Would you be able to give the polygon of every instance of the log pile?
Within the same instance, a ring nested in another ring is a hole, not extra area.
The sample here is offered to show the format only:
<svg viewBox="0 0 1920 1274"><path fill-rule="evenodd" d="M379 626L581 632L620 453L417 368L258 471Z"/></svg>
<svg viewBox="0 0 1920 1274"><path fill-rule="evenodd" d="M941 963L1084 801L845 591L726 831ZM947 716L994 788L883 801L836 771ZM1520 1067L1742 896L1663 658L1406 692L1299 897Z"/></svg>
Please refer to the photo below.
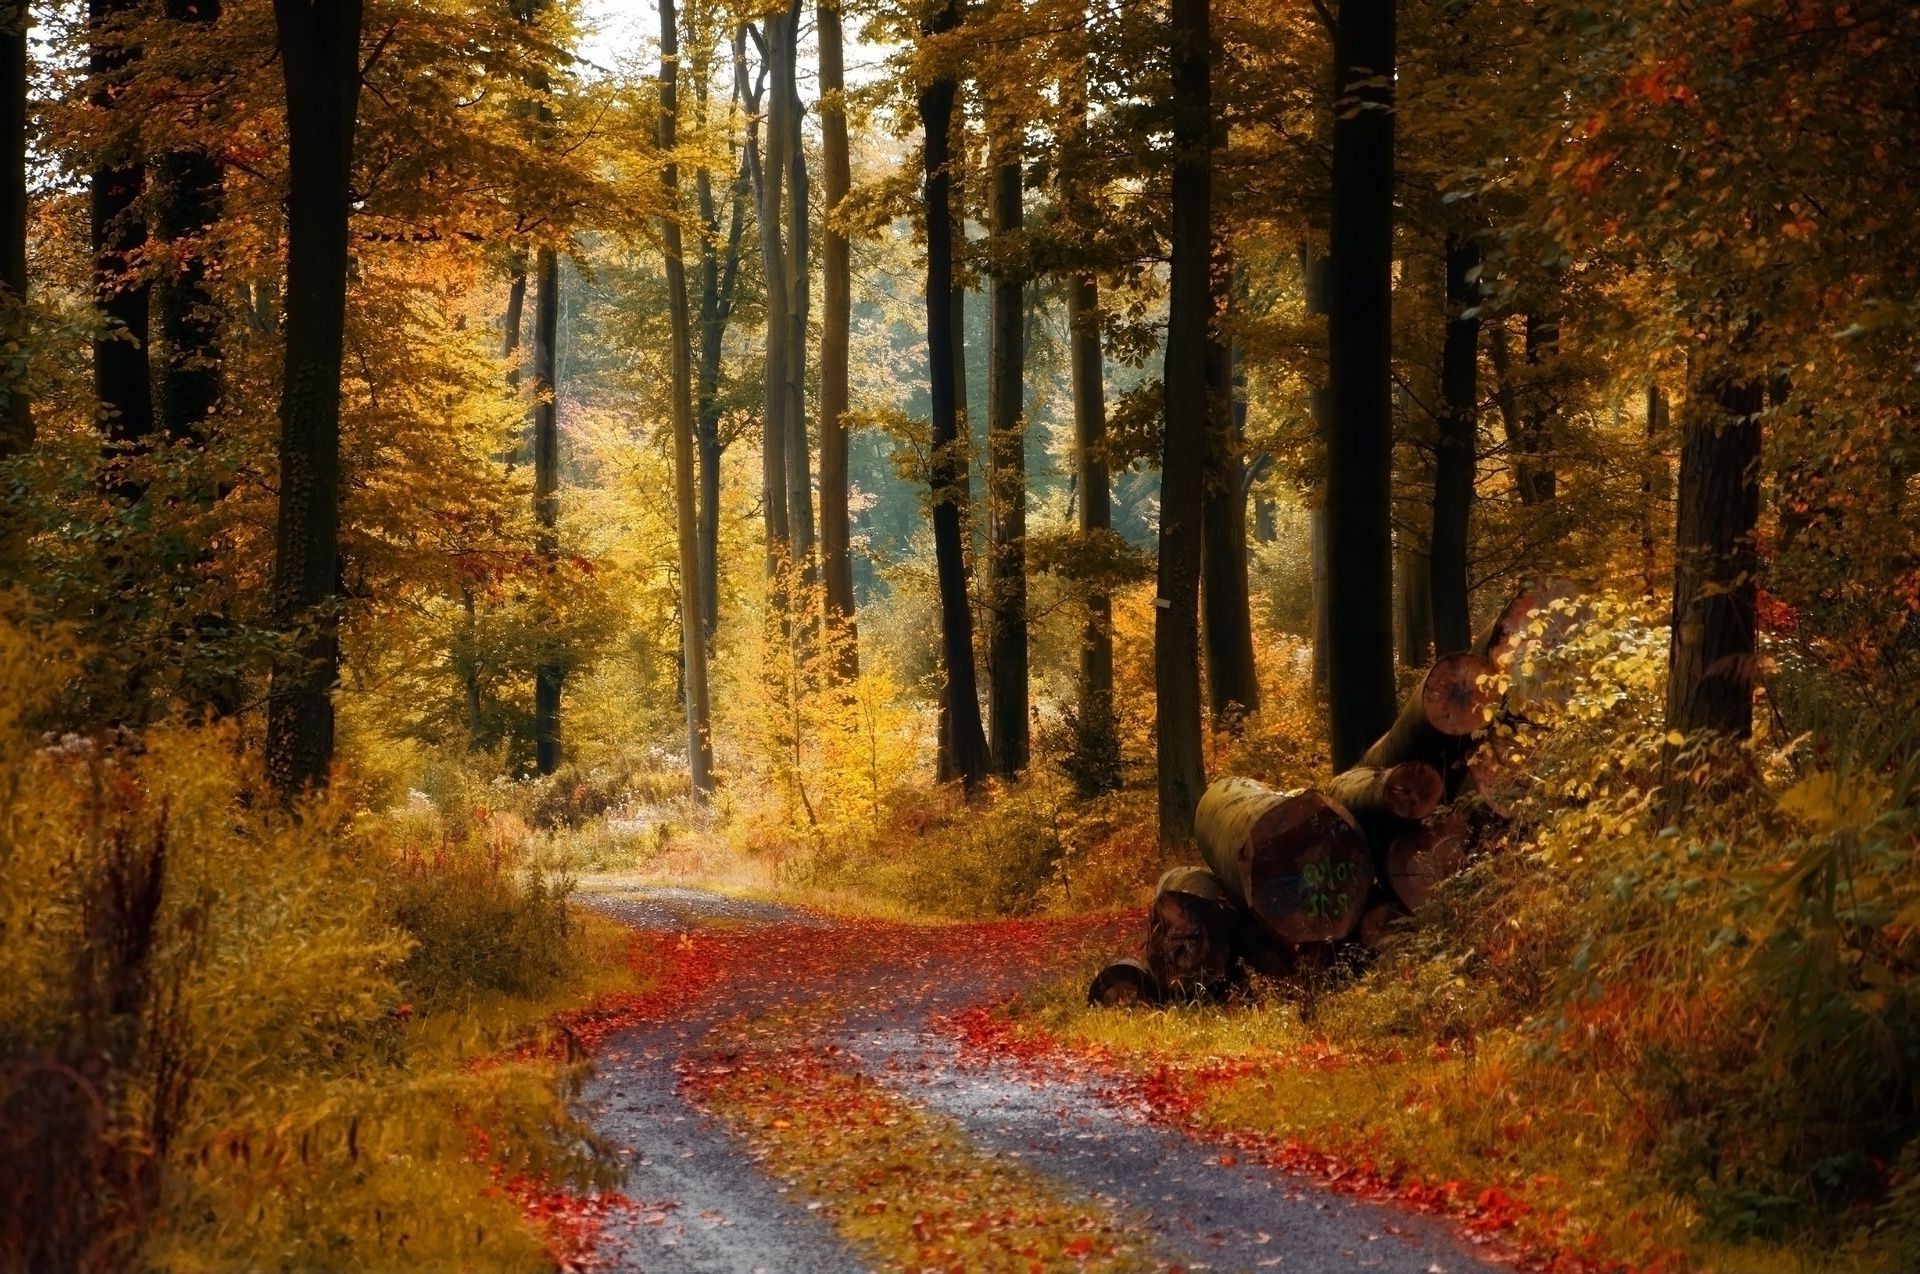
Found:
<svg viewBox="0 0 1920 1274"><path fill-rule="evenodd" d="M1145 1004L1212 997L1249 973L1280 978L1331 966L1346 952L1375 950L1394 927L1417 917L1440 884L1464 867L1476 828L1503 818L1517 780L1482 743L1504 707L1495 682L1565 635L1569 624L1557 615L1538 627L1533 621L1570 591L1555 583L1522 591L1495 619L1472 650L1439 658L1409 695L1396 720L1354 766L1318 788L1277 792L1249 778L1223 777L1208 789L1196 811L1194 833L1204 864L1170 870L1160 879L1149 915L1145 960L1123 959L1101 970L1089 990L1089 1002L1102 1005Z"/></svg>

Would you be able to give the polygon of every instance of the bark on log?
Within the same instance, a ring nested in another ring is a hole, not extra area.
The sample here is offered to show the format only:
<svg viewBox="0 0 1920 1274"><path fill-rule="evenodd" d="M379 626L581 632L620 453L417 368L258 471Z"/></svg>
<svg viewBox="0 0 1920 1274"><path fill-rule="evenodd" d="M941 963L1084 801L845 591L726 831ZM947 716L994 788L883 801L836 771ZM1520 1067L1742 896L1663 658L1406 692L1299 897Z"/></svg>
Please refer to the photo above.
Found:
<svg viewBox="0 0 1920 1274"><path fill-rule="evenodd" d="M1425 761L1409 761L1387 768L1356 767L1337 776L1324 788L1325 794L1343 805L1377 846L1403 830L1405 824L1421 822L1439 807L1445 795L1446 782L1440 770Z"/></svg>
<svg viewBox="0 0 1920 1274"><path fill-rule="evenodd" d="M1216 877L1204 868L1175 868L1163 876L1148 918L1147 964L1157 983L1170 995L1185 997L1201 996L1225 983L1239 912Z"/></svg>
<svg viewBox="0 0 1920 1274"><path fill-rule="evenodd" d="M1440 883L1455 874L1464 863L1468 823L1463 815L1450 810L1400 834L1388 847L1383 860L1385 882L1407 911L1417 913Z"/></svg>
<svg viewBox="0 0 1920 1274"><path fill-rule="evenodd" d="M1362 767L1389 768L1411 761L1427 762L1445 774L1461 760L1466 750L1462 741L1483 727L1495 698L1487 679L1494 670L1488 660L1475 653L1456 653L1437 660L1405 703L1394 725L1364 753L1357 764Z"/></svg>
<svg viewBox="0 0 1920 1274"><path fill-rule="evenodd" d="M1088 1004L1100 1007L1125 1007L1156 1004L1160 999L1160 989L1151 972L1142 961L1124 957L1104 967L1093 979L1088 994Z"/></svg>
<svg viewBox="0 0 1920 1274"><path fill-rule="evenodd" d="M1232 896L1278 938L1292 944L1333 940L1349 935L1358 920L1375 876L1365 833L1341 804L1314 790L1280 794L1246 778L1225 778L1210 786L1195 815L1194 834L1210 867Z"/></svg>

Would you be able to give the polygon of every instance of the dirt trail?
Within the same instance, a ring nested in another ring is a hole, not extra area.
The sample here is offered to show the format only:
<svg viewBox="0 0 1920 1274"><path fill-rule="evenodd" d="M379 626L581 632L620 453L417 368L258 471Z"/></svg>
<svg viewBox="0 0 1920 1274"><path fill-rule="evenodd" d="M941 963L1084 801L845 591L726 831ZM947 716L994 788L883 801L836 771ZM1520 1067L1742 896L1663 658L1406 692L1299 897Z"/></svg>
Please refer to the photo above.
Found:
<svg viewBox="0 0 1920 1274"><path fill-rule="evenodd" d="M1441 1220L1343 1196L1310 1182L1224 1157L1218 1149L1161 1126L1095 1081L1028 1073L965 1055L941 1020L955 1011L992 1002L1050 977L1083 947L1113 946L1118 939L1111 922L1066 921L1018 925L905 926L842 920L690 890L598 888L582 901L671 943L707 943L725 956L710 983L673 989L654 1016L602 1040L587 1100L595 1127L630 1157L626 1194L637 1206L610 1216L596 1267L613 1270L801 1274L869 1268L821 1216L758 1169L748 1149L683 1098L680 1079L691 1068L720 1065L730 1055L713 1051L716 1028L799 1012L814 1043L834 1046L892 1092L956 1121L978 1151L1041 1171L1065 1192L1127 1217L1151 1234L1155 1261L1188 1270L1377 1271L1450 1274L1497 1269Z"/></svg>

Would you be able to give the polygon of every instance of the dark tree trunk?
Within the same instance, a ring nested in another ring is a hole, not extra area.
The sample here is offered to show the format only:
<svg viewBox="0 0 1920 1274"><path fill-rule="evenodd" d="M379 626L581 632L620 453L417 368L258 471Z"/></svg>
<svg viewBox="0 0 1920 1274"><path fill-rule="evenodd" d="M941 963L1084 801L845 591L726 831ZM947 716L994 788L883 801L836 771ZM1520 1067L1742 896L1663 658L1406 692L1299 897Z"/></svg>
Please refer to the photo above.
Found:
<svg viewBox="0 0 1920 1274"><path fill-rule="evenodd" d="M671 405L682 646L682 672L690 784L695 804L705 804L713 787L709 696L695 495L694 416L692 373L692 325L679 219L680 185L677 165L669 159L661 174L669 212L661 220L671 333ZM676 144L678 101L678 28L673 0L659 0L661 47L659 140L662 153L670 156Z"/></svg>
<svg viewBox="0 0 1920 1274"><path fill-rule="evenodd" d="M1429 554L1411 541L1411 535L1403 530L1395 552L1398 585L1396 593L1398 616L1396 627L1398 661L1401 667L1411 669L1423 668L1431 661L1434 631L1430 576Z"/></svg>
<svg viewBox="0 0 1920 1274"><path fill-rule="evenodd" d="M1552 457L1554 424L1559 408L1558 393L1552 385L1545 382L1544 371L1558 359L1560 331L1557 317L1534 310L1525 316L1524 356L1535 380L1522 415L1522 459L1520 471L1523 483L1522 497L1525 504L1538 505L1553 501L1557 494L1557 475Z"/></svg>
<svg viewBox="0 0 1920 1274"><path fill-rule="evenodd" d="M209 287L206 237L219 217L223 201L223 173L217 158L203 148L187 148L167 152L156 161L155 238L168 249L166 268L156 287L158 330L156 342L160 423L168 438L179 440L204 438L221 395L221 310ZM219 20L220 0L166 0L167 17L184 23L209 23Z"/></svg>
<svg viewBox="0 0 1920 1274"><path fill-rule="evenodd" d="M956 85L952 72L943 69L920 89L918 107L924 131L924 153L927 272L926 290L929 385L931 408L931 506L941 617L946 753L955 773L970 789L988 772L989 756L978 705L962 518L970 487L956 399L953 258L955 230L949 167ZM924 32L933 38L952 31L959 24L959 0L945 0Z"/></svg>
<svg viewBox="0 0 1920 1274"><path fill-rule="evenodd" d="M1228 335L1215 329L1209 336L1206 348L1208 419L1203 518L1202 606L1205 664L1212 718L1217 728L1236 729L1243 716L1259 709L1259 688L1253 642L1248 576L1245 476L1235 406L1233 353ZM1216 326L1226 318L1227 296L1224 286L1216 291L1213 307ZM1232 274L1217 262L1213 277L1223 284Z"/></svg>
<svg viewBox="0 0 1920 1274"><path fill-rule="evenodd" d="M557 412L557 349L560 273L557 252L550 246L541 246L536 253L535 279L536 297L531 367L533 397L531 419L534 476L533 505L537 528L536 551L550 561L558 554L559 470L560 463ZM536 667L534 729L537 773L552 774L561 760L560 717L564 671L551 651L545 651Z"/></svg>
<svg viewBox="0 0 1920 1274"><path fill-rule="evenodd" d="M1478 348L1480 331L1478 269L1482 257L1477 243L1463 235L1449 235L1446 250L1446 294L1448 311L1442 355L1442 408L1439 445L1436 454L1429 561L1431 602L1436 653L1447 654L1468 649L1471 642L1469 563L1469 534L1478 458Z"/></svg>
<svg viewBox="0 0 1920 1274"><path fill-rule="evenodd" d="M90 176L90 221L96 300L104 320L104 330L94 341L94 378L101 423L110 441L129 444L150 437L154 426L148 358L150 289L137 261L148 237L140 205L145 186L146 157L131 152L138 129L115 120L115 86L124 78L137 51L131 46L128 26L139 10L130 0L89 0L89 69L94 78L93 106L104 115L103 151Z"/></svg>
<svg viewBox="0 0 1920 1274"><path fill-rule="evenodd" d="M1677 496L1674 590L1666 715L1667 729L1684 733L1711 732L1742 739L1751 733L1756 651L1756 530L1759 506L1760 418L1765 402L1765 383L1724 372L1708 378L1688 400Z"/></svg>
<svg viewBox="0 0 1920 1274"><path fill-rule="evenodd" d="M338 570L340 375L344 341L353 147L361 83L359 57L361 0L274 0L275 23L286 85L288 148L286 319L285 363L280 408L280 485L273 594L275 618L290 647L273 673L268 706L266 757L269 776L284 798L326 782L333 755L334 721L331 693L338 667L336 596Z"/></svg>
<svg viewBox="0 0 1920 1274"><path fill-rule="evenodd" d="M848 432L845 418L850 398L850 245L845 230L834 220L850 190L850 156L844 92L842 13L836 3L821 3L818 12L818 29L825 226L822 247L823 281L823 323L820 359L820 549L826 613L833 653L830 669L844 681L858 674L858 646L850 545Z"/></svg>
<svg viewBox="0 0 1920 1274"><path fill-rule="evenodd" d="M10 351L0 365L0 460L30 448L35 430L26 383L27 317L27 174L28 30L32 15L27 0L9 0L0 13L0 95L0 193L0 331L0 338Z"/></svg>
<svg viewBox="0 0 1920 1274"><path fill-rule="evenodd" d="M1111 531L1111 492L1105 454L1104 364L1097 281L1088 273L1071 279L1066 287L1075 438L1077 522L1080 535L1086 540ZM1080 654L1079 715L1081 734L1104 744L1114 738L1113 655L1110 600L1104 584L1090 589Z"/></svg>
<svg viewBox="0 0 1920 1274"><path fill-rule="evenodd" d="M1346 769L1394 719L1391 510L1392 407L1391 364L1396 0L1341 0L1335 50L1336 103L1333 135L1329 342L1330 398L1326 501L1327 517L1330 744L1334 769Z"/></svg>
<svg viewBox="0 0 1920 1274"><path fill-rule="evenodd" d="M1209 387L1206 364L1211 325L1211 146L1213 135L1211 92L1211 29L1209 0L1172 0L1170 37L1173 72L1173 168L1168 332L1163 374L1164 432L1155 633L1156 739L1160 839L1167 844L1191 839L1194 813L1206 785L1202 747L1198 607L1204 535L1206 456L1209 443Z"/></svg>
<svg viewBox="0 0 1920 1274"><path fill-rule="evenodd" d="M989 736L995 772L1010 776L1024 770L1029 756L1029 717L1027 583L1025 554L1026 466L1024 400L1025 341L1024 280L1011 265L1010 241L1021 235L1022 223L1021 165L1015 151L999 154L993 173L992 233L998 250L990 297L989 476L990 529L988 666Z"/></svg>
<svg viewBox="0 0 1920 1274"><path fill-rule="evenodd" d="M1658 547L1660 539L1660 502L1670 497L1669 487L1670 481L1666 457L1662 450L1669 428L1669 414L1667 398L1656 380L1648 385L1646 405L1646 473L1642 485L1643 502L1641 543L1643 566L1642 596L1650 600L1656 596L1658 588Z"/></svg>

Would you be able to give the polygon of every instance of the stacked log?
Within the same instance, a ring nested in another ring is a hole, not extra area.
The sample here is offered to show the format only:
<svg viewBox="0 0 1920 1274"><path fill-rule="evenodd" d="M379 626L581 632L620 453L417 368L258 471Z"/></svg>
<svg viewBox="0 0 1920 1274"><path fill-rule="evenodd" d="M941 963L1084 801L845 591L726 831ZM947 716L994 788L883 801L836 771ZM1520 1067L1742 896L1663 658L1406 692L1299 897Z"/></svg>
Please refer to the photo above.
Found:
<svg viewBox="0 0 1920 1274"><path fill-rule="evenodd" d="M1109 964L1095 979L1088 998L1096 1004L1143 1004L1213 995L1244 973L1288 978L1343 963L1340 944L1374 950L1396 929L1414 922L1437 888L1466 864L1471 835L1489 819L1499 819L1522 777L1482 742L1506 709L1499 686L1515 683L1519 668L1565 638L1574 621L1569 607L1559 607L1543 626L1534 622L1542 611L1574 593L1557 581L1525 589L1502 610L1470 651L1441 656L1421 678L1391 726L1354 766L1317 789L1278 792L1246 777L1221 778L1208 789L1196 810L1194 836L1207 866L1172 869L1161 878L1149 916L1147 958Z"/></svg>

